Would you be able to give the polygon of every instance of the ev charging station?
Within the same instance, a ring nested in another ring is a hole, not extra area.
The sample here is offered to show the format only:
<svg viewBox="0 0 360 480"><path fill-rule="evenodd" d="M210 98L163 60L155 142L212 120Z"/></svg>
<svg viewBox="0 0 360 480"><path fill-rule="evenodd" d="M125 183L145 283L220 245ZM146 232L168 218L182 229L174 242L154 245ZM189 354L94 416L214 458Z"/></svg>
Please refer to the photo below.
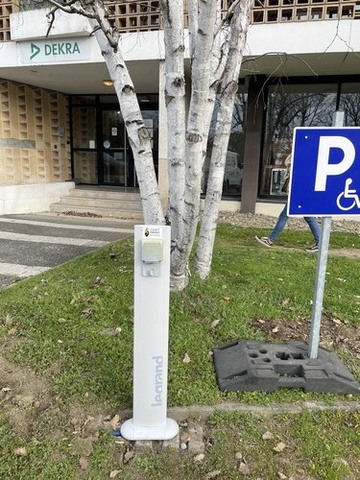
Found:
<svg viewBox="0 0 360 480"><path fill-rule="evenodd" d="M168 440L176 436L179 430L178 424L174 420L167 418L167 381L168 359L169 313L170 263L170 247L171 227L159 225L135 225L134 248L134 357L133 380L133 418L125 421L121 427L121 435L126 439L131 441L140 440Z"/></svg>

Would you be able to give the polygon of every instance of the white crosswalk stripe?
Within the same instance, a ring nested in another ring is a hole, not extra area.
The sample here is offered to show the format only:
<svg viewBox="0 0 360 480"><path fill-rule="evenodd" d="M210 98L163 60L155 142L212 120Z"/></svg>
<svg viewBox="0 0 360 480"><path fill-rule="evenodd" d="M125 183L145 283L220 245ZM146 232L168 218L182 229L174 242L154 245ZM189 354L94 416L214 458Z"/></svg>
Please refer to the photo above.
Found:
<svg viewBox="0 0 360 480"><path fill-rule="evenodd" d="M133 233L135 229L131 228L121 227L117 228L115 227L95 226L93 225L90 227L87 225L59 223L47 222L26 220L22 219L16 219L0 217L0 223L8 223L15 224L32 225L41 226L50 228L54 228L84 230L100 231L104 232L123 233Z"/></svg>
<svg viewBox="0 0 360 480"><path fill-rule="evenodd" d="M40 243L46 243L66 245L81 246L87 246L96 248L104 246L108 244L108 241L92 240L80 238L59 237L38 235L31 235L18 233L8 232L0 232L0 239L6 240L19 241L31 242Z"/></svg>
<svg viewBox="0 0 360 480"><path fill-rule="evenodd" d="M16 264L4 263L0 263L0 275L11 275L19 277L27 277L39 274L44 272L50 269L52 267L47 267L29 266Z"/></svg>

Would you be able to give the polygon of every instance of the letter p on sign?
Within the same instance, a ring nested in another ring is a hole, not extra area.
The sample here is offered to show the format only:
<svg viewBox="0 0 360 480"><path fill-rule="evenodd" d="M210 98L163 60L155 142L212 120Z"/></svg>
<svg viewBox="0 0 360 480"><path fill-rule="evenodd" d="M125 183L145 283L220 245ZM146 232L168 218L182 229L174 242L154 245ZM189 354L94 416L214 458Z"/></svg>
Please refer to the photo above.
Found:
<svg viewBox="0 0 360 480"><path fill-rule="evenodd" d="M356 154L354 145L348 138L340 136L321 136L319 139L319 146L317 164L315 183L315 191L325 191L328 176L337 176L342 174L349 170L355 159ZM333 149L340 149L343 153L343 157L341 161L337 163L330 163L330 151Z"/></svg>

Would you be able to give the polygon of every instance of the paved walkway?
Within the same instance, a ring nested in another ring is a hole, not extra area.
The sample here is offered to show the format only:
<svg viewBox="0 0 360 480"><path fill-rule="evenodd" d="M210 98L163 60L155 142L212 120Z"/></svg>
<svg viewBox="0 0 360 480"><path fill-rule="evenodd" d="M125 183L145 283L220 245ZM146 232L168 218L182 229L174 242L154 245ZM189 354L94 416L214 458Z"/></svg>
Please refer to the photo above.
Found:
<svg viewBox="0 0 360 480"><path fill-rule="evenodd" d="M20 280L43 272L53 267L85 254L112 242L129 236L133 234L134 224L122 222L116 219L69 216L49 214L0 215L0 288L4 288Z"/></svg>

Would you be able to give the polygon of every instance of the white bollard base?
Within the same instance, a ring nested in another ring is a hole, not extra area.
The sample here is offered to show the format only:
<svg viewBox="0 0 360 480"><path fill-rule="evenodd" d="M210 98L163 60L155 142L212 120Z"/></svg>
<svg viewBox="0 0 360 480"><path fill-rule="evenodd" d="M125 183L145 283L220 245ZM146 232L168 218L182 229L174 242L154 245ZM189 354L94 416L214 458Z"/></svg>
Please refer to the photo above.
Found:
<svg viewBox="0 0 360 480"><path fill-rule="evenodd" d="M167 418L165 424L160 426L149 426L135 425L133 419L125 421L121 427L120 431L122 436L126 439L130 441L153 440L169 440L173 438L178 434L179 430L178 424L174 420Z"/></svg>

